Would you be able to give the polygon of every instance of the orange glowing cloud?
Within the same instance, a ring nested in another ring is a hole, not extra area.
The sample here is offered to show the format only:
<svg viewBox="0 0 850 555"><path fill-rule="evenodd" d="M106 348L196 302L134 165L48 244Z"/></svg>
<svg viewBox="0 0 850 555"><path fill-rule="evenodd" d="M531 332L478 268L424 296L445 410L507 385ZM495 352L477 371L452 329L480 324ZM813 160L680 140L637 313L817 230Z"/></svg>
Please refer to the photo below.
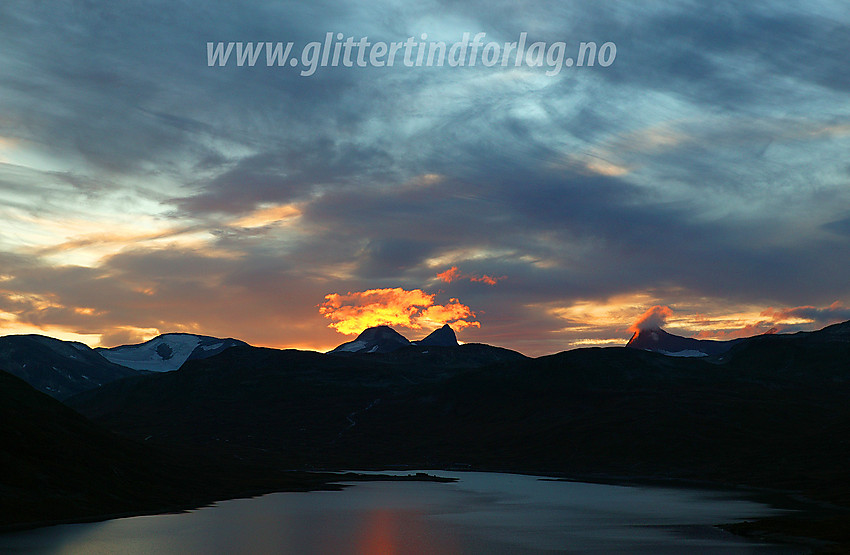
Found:
<svg viewBox="0 0 850 555"><path fill-rule="evenodd" d="M470 308L463 304L456 298L452 298L448 304L444 305L433 305L425 309L421 315L421 320L431 325L426 327L439 327L445 323L450 323L457 331L468 327L476 327L480 328L480 323L476 321L467 320L476 317Z"/></svg>
<svg viewBox="0 0 850 555"><path fill-rule="evenodd" d="M824 308L812 306L802 306L780 309L769 308L762 312L762 316L769 317L773 322L781 324L796 324L818 322L824 322L833 323L847 320L850 316L850 308L843 305L839 300Z"/></svg>
<svg viewBox="0 0 850 555"><path fill-rule="evenodd" d="M438 273L437 276L441 281L448 283L459 280L461 277L461 272L457 266L452 266L451 268L441 273Z"/></svg>
<svg viewBox="0 0 850 555"><path fill-rule="evenodd" d="M496 277L495 278L487 275L478 276L473 274L462 274L460 270L457 266L452 266L451 268L436 275L442 281L448 283L464 279L467 279L472 282L481 282L491 286L496 285L497 282L506 278L506 276Z"/></svg>
<svg viewBox="0 0 850 555"><path fill-rule="evenodd" d="M672 311L668 306L654 305L640 316L633 325L628 328L628 332L636 333L642 330L657 329L665 325L668 318L672 316Z"/></svg>
<svg viewBox="0 0 850 555"><path fill-rule="evenodd" d="M265 206L233 222L232 225L245 228L253 228L285 223L299 217L302 213L300 209L291 204Z"/></svg>
<svg viewBox="0 0 850 555"><path fill-rule="evenodd" d="M703 330L693 336L698 339L726 340L750 337L758 335L775 334L781 330L775 326L771 327L771 322L760 321L760 322L748 324L739 329L729 330Z"/></svg>
<svg viewBox="0 0 850 555"><path fill-rule="evenodd" d="M407 290L400 288L384 288L344 294L332 293L325 296L325 301L319 305L319 313L333 322L328 326L345 335L357 334L369 327L384 325L405 327L412 329L435 328L447 323L458 329L473 326L481 327L479 322L468 320L475 316L471 308L460 303L458 299L450 299L449 304L441 305L435 303L436 294L429 294L419 289Z"/></svg>
<svg viewBox="0 0 850 555"><path fill-rule="evenodd" d="M480 277L475 276L471 276L470 279L473 282L482 282L492 286L492 285L496 285L497 281L505 277L494 278L487 275L484 275Z"/></svg>

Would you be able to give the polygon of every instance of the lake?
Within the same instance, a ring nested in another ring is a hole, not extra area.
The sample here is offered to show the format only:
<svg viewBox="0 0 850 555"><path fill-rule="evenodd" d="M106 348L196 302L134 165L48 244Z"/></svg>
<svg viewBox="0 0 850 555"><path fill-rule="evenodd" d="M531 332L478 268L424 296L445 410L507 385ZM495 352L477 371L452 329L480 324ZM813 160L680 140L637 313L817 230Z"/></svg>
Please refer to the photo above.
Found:
<svg viewBox="0 0 850 555"><path fill-rule="evenodd" d="M431 472L460 479L457 483L411 482L358 482L344 490L271 494L256 498L225 501L187 513L134 517L95 523L56 526L0 536L0 553L91 554L265 554L270 553L388 555L426 554L445 555L474 553L480 555L563 553L586 554L628 553L639 554L791 554L802 550L747 541L713 527L717 524L776 514L780 510L723 492L665 488L606 485L546 480L531 476L493 473Z"/></svg>

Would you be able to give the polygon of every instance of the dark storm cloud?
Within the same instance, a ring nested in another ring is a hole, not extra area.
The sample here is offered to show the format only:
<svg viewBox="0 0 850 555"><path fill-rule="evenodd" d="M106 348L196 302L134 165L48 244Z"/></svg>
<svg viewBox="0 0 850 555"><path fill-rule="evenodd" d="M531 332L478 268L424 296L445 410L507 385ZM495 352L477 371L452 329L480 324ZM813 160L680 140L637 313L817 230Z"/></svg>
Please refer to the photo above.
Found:
<svg viewBox="0 0 850 555"><path fill-rule="evenodd" d="M44 145L57 154L79 156L93 165L112 172L141 173L150 170L145 163L158 163L158 172L186 156L193 157L208 154L211 142L237 140L250 143L268 140L269 123L274 120L274 127L291 125L301 111L309 121L317 115L298 106L338 102L338 94L345 89L348 73L307 81L288 71L257 72L219 71L206 67L205 43L210 40L314 40L323 36L325 24L316 22L315 12L295 5L284 11L272 4L233 6L228 2L138 3L84 3L64 2L41 5L11 1L0 8L4 21L3 83L5 133Z"/></svg>
<svg viewBox="0 0 850 555"><path fill-rule="evenodd" d="M240 159L235 165L201 184L201 194L178 201L182 209L191 212L244 212L262 203L285 203L303 199L311 193L324 188L331 189L346 185L365 185L368 180L387 181L391 176L391 161L388 154L377 148L353 144L340 144L326 137L317 137L302 144L296 143L279 151L265 152Z"/></svg>
<svg viewBox="0 0 850 555"><path fill-rule="evenodd" d="M585 11L575 4L569 4L570 18L551 20L553 28L562 25L561 21L581 21L580 25L566 26L569 37L585 41L585 37L605 37L618 45L618 64L600 76L614 81L620 86L629 85L646 90L662 90L703 104L737 112L751 110L763 111L790 102L804 94L801 84L813 84L846 93L848 82L847 73L841 70L850 38L846 10L839 3L821 2L816 10L800 2L777 3L773 2L715 2L708 4L697 2L674 2L651 6L622 3Z"/></svg>
<svg viewBox="0 0 850 555"><path fill-rule="evenodd" d="M835 233L850 236L850 217L849 217L829 222L823 225L823 228Z"/></svg>
<svg viewBox="0 0 850 555"><path fill-rule="evenodd" d="M418 265L424 259L437 250L438 246L427 241L390 238L379 240L370 240L363 250L357 253L359 264L359 272L363 278L383 279L400 275L409 267Z"/></svg>
<svg viewBox="0 0 850 555"><path fill-rule="evenodd" d="M742 298L763 295L787 299L804 292L812 296L823 290L835 290L850 274L834 263L835 242L810 242L799 248L766 247L763 243L773 231L742 223L700 221L691 205L641 202L642 191L626 180L541 171L519 175L506 175L498 167L494 173L479 175L477 180L489 184L484 195L459 196L464 184L444 183L425 190L408 190L394 195L371 196L367 194L334 195L312 205L308 217L335 224L340 237L354 229L359 237L367 236L404 238L427 237L428 245L421 245L397 259L409 266L414 256L422 263L437 250L463 245L510 249L517 253L542 255L558 263L558 267L537 270L541 279L532 281L534 291L523 291L530 299L544 291L550 294L566 290L581 295L654 287L672 281L704 293L738 295ZM561 247L585 239L598 245L577 261L561 254ZM510 275L517 269L504 267L508 260L494 260L492 272ZM364 275L372 275L368 257L363 257ZM742 236L755 240L753 244L740 241Z"/></svg>
<svg viewBox="0 0 850 555"><path fill-rule="evenodd" d="M708 78L724 73L731 76L733 67L742 77L748 73L752 78L754 69L761 76L789 76L846 92L848 80L840 69L844 62L844 49L850 41L850 34L845 22L837 21L825 14L801 13L802 4L789 3L787 10L775 10L776 4L761 2L748 3L742 11L737 3L714 3L711 8L661 17L647 31L654 36L663 37L664 45L683 44L689 46L687 53L700 52L709 55L721 54L714 65L701 59L700 69L714 68L714 72L701 75ZM752 84L748 87L732 87L728 82L720 81L728 90L736 92L763 91ZM760 68L753 68L751 62L758 60ZM674 62L677 69L687 66ZM699 73L692 73L691 77L700 77ZM745 100L756 100L751 96Z"/></svg>

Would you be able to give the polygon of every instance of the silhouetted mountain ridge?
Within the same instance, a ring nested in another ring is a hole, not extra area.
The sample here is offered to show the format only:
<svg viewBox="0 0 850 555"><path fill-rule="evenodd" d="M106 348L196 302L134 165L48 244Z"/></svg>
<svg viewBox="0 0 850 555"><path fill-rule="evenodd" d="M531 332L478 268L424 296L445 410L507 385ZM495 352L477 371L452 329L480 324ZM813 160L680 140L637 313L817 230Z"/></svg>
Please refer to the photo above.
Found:
<svg viewBox="0 0 850 555"><path fill-rule="evenodd" d="M736 339L727 341L703 340L678 336L667 332L660 328L639 329L625 345L630 348L652 351L674 356L707 356L723 354L743 339Z"/></svg>
<svg viewBox="0 0 850 555"><path fill-rule="evenodd" d="M502 359L486 360L494 347L482 346L485 356L475 364L457 354L476 349L474 345L452 347L404 346L390 353L345 357L317 353L236 347L211 358L189 362L178 372L116 382L68 400L74 407L121 432L166 443L199 444L237 451L242 456L278 456L292 464L328 466L449 466L460 461L481 468L583 472L640 473L774 485L793 483L793 473L808 467L812 477L836 476L843 467L836 458L846 450L835 447L834 435L850 433L850 372L845 361L850 359L849 326L802 334L757 337L739 342L721 356L694 358L669 356L632 348L577 349L531 360L506 350Z"/></svg>

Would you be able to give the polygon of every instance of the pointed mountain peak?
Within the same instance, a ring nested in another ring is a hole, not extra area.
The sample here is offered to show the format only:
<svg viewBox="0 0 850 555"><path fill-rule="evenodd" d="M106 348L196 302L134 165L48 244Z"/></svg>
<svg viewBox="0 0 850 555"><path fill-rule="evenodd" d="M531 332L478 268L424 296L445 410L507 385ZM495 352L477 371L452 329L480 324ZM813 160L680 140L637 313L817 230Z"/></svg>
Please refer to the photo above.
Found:
<svg viewBox="0 0 850 555"><path fill-rule="evenodd" d="M659 327L648 328L640 329L633 334L626 346L644 349L648 349L647 344L657 343L669 337L676 337L678 336L673 336Z"/></svg>
<svg viewBox="0 0 850 555"><path fill-rule="evenodd" d="M432 346L457 346L459 345L454 331L450 325L446 324L434 331L424 338L415 343L419 345Z"/></svg>

